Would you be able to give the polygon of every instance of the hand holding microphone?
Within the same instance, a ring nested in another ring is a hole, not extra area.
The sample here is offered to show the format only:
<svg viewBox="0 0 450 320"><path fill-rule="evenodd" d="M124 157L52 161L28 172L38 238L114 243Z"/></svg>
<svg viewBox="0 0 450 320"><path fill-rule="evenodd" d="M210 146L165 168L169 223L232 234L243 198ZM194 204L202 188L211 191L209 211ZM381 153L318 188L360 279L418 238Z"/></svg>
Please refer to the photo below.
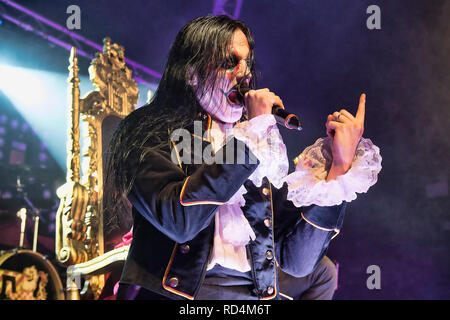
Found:
<svg viewBox="0 0 450 320"><path fill-rule="evenodd" d="M264 89L252 90L247 87L238 87L236 91L238 98L246 105L248 118L251 119L263 114L274 114L278 123L289 129L303 130L301 124L297 116L286 111L283 103L280 97L266 88Z"/></svg>
<svg viewBox="0 0 450 320"><path fill-rule="evenodd" d="M284 108L281 98L273 93L269 89L265 88L266 89L249 90L245 93L244 98L245 105L247 108L247 113L249 120L263 114L272 114L272 106L276 104L277 105Z"/></svg>

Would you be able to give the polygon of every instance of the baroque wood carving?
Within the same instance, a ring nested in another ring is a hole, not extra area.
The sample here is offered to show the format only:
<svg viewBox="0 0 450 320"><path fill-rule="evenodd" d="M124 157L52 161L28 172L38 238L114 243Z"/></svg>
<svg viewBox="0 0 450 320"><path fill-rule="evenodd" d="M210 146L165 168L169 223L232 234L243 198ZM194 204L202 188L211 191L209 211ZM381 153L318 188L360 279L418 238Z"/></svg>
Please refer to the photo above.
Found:
<svg viewBox="0 0 450 320"><path fill-rule="evenodd" d="M58 189L58 195L61 200L56 219L56 227L55 248L58 261L65 266L87 263L93 259L105 253L103 233L102 196L103 185L102 126L103 120L110 115L123 118L133 111L138 100L138 87L132 76L132 71L126 67L123 46L112 44L110 38L104 38L103 53L97 53L89 68L90 78L96 89L86 94L84 98L80 98L78 60L75 46L71 50L69 70L69 84L70 102L67 153L67 182ZM88 280L96 298L100 293L104 283L103 275L94 275ZM80 137L80 126L88 129L85 137ZM87 163L87 169L82 173L81 163ZM80 145L84 146L82 151Z"/></svg>

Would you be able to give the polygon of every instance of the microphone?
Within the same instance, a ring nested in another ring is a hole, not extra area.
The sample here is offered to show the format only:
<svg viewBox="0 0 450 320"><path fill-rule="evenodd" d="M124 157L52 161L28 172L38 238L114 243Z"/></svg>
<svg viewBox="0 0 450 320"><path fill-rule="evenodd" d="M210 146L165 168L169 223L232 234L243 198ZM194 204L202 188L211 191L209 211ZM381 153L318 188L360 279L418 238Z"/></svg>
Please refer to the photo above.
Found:
<svg viewBox="0 0 450 320"><path fill-rule="evenodd" d="M291 129L302 130L302 125L299 119L296 115L289 112L284 109L280 106L276 104L272 106L272 113L279 124L286 127L286 128ZM251 90L250 88L237 86L235 89L236 91L238 101L243 104L244 102L244 97L247 92Z"/></svg>

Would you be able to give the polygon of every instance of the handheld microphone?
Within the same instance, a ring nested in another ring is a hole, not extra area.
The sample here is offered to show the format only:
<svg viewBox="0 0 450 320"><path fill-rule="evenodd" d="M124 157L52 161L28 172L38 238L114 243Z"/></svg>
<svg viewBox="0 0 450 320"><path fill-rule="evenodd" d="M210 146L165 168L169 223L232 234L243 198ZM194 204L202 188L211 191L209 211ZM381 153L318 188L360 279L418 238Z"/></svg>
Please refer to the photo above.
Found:
<svg viewBox="0 0 450 320"><path fill-rule="evenodd" d="M289 112L284 109L280 106L276 104L272 106L272 113L279 124L284 126L289 129L302 130L302 125L299 119L296 115ZM247 92L251 90L250 88L237 86L236 91L238 100L242 103L244 103L244 97Z"/></svg>

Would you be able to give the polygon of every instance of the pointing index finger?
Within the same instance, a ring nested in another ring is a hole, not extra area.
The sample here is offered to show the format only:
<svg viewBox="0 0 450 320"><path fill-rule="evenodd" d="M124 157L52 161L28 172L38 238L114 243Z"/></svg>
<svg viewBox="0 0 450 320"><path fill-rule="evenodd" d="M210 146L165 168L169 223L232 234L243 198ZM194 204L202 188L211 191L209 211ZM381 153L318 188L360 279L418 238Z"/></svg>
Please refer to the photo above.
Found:
<svg viewBox="0 0 450 320"><path fill-rule="evenodd" d="M366 96L364 92L360 97L358 109L356 115L356 119L361 120L359 121L364 121L365 113L365 108Z"/></svg>

